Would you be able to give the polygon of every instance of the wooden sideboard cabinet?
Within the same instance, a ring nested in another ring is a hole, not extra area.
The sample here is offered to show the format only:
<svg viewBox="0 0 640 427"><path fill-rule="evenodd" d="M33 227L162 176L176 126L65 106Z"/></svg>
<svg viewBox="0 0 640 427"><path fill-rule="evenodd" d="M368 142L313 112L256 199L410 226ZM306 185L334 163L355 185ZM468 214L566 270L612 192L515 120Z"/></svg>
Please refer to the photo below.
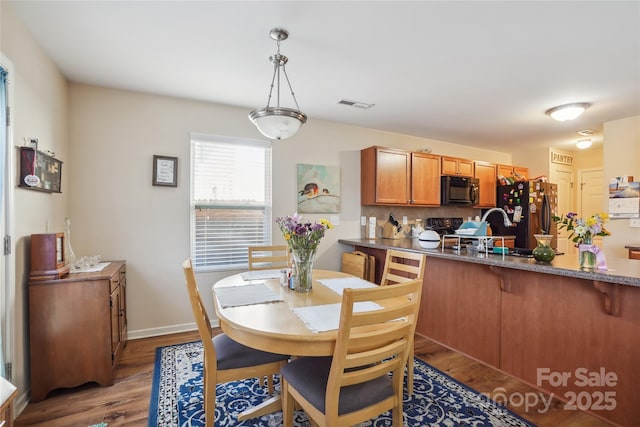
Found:
<svg viewBox="0 0 640 427"><path fill-rule="evenodd" d="M126 287L126 265L124 261L112 261L101 272L81 273L71 273L59 279L29 282L31 400L35 402L45 399L48 393L54 389L75 387L90 382L95 382L103 387L114 384L116 366L127 340Z"/></svg>

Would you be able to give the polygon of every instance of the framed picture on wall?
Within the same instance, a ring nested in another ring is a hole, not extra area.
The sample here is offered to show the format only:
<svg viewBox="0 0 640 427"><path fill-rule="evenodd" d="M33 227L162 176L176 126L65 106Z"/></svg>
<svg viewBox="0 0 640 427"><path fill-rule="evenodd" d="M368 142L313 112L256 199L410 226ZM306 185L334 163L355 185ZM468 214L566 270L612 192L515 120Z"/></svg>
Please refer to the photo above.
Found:
<svg viewBox="0 0 640 427"><path fill-rule="evenodd" d="M155 155L153 157L153 172L152 185L157 186L177 187L178 158L174 157Z"/></svg>
<svg viewBox="0 0 640 427"><path fill-rule="evenodd" d="M341 206L341 191L340 168L330 166L297 164L297 178L298 212L303 213L339 213Z"/></svg>

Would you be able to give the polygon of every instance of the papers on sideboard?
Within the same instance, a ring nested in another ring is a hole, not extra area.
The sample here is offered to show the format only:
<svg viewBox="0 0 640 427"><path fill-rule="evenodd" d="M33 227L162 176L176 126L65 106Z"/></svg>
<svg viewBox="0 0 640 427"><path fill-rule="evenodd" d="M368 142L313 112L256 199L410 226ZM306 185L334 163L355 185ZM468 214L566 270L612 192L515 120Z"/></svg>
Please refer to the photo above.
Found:
<svg viewBox="0 0 640 427"><path fill-rule="evenodd" d="M338 329L341 309L341 303L331 304L313 306L309 306L292 308L292 311L296 314L309 330L315 333L324 332ZM354 312L361 312L378 310L384 307L372 302L366 301L364 302L358 302L354 303Z"/></svg>
<svg viewBox="0 0 640 427"><path fill-rule="evenodd" d="M378 287L378 285L357 277L346 277L342 278L321 279L317 281L341 296L344 289L347 288L359 289L360 288L371 288Z"/></svg>
<svg viewBox="0 0 640 427"><path fill-rule="evenodd" d="M93 266L85 266L77 268L75 266L70 269L69 273L80 273L97 272L101 271L105 268L111 263L109 262L100 262Z"/></svg>
<svg viewBox="0 0 640 427"><path fill-rule="evenodd" d="M214 288L215 295L219 303L222 308L242 306L283 301L282 297L271 290L263 283L255 284L227 287Z"/></svg>

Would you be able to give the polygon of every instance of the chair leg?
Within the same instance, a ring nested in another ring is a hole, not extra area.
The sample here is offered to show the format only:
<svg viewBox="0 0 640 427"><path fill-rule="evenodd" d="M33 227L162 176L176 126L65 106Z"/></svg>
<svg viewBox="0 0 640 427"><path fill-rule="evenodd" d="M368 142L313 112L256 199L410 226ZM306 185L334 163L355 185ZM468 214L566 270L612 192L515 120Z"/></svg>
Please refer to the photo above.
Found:
<svg viewBox="0 0 640 427"><path fill-rule="evenodd" d="M293 427L293 417L294 399L289 393L288 387L289 387L288 383L285 379L281 377L281 397L282 401L283 421L283 427Z"/></svg>
<svg viewBox="0 0 640 427"><path fill-rule="evenodd" d="M407 361L407 392L409 396L413 396L414 386L414 356L412 351Z"/></svg>
<svg viewBox="0 0 640 427"><path fill-rule="evenodd" d="M400 407L397 406L392 409L392 426L395 427L402 427L403 425L403 414L402 405L400 405Z"/></svg>
<svg viewBox="0 0 640 427"><path fill-rule="evenodd" d="M216 383L215 378L210 377L205 369L204 376L204 395L205 423L205 427L214 427L215 415Z"/></svg>

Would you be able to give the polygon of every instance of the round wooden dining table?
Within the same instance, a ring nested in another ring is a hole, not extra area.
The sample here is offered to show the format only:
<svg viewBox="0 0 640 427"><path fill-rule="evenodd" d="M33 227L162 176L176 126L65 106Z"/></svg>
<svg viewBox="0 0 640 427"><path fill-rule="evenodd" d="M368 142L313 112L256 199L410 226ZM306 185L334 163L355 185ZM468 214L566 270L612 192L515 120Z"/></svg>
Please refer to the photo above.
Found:
<svg viewBox="0 0 640 427"><path fill-rule="evenodd" d="M313 281L312 290L307 293L300 293L281 285L279 279L266 279L244 280L242 272L220 280L212 286L215 311L221 328L228 336L240 343L250 347L265 351L294 356L332 356L337 336L337 330L315 333L308 329L290 308L298 307L340 303L342 299L340 295L316 282L322 279L352 277L348 274L329 270L313 270ZM216 290L226 287L244 286L263 283L276 294L282 297L283 301L263 303L223 308L216 296ZM282 410L280 395L276 395L261 404L242 412L238 417L239 421L253 418Z"/></svg>
<svg viewBox="0 0 640 427"><path fill-rule="evenodd" d="M280 285L279 279L259 279L245 281L242 277L243 273L236 274L220 280L214 284L213 289L215 311L222 330L234 340L250 347L265 351L296 356L329 356L333 354L338 330L316 333L308 329L290 308L340 303L342 299L341 295L316 282L322 279L352 277L348 274L329 270L313 270L313 289L307 293L300 293ZM275 293L282 297L282 301L223 308L216 297L216 290L225 287L249 285L262 282Z"/></svg>

